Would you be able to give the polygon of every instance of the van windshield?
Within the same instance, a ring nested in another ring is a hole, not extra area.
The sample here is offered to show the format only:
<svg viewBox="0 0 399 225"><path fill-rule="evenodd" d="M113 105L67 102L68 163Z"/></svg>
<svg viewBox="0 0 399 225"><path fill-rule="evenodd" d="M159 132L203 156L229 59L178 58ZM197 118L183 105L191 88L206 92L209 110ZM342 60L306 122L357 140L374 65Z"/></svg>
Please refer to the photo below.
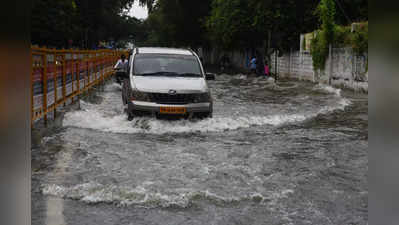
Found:
<svg viewBox="0 0 399 225"><path fill-rule="evenodd" d="M139 54L135 56L134 63L134 76L163 76L186 77L202 77L202 75L199 63L195 56L188 55L158 54Z"/></svg>

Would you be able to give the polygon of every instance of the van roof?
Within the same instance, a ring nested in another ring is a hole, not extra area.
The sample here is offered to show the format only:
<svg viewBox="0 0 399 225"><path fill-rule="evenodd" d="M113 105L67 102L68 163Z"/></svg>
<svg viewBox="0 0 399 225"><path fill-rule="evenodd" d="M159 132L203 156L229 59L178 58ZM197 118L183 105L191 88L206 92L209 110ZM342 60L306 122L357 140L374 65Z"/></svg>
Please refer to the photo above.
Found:
<svg viewBox="0 0 399 225"><path fill-rule="evenodd" d="M140 47L142 48L137 48L137 52L140 54L170 54L187 55L193 55L192 51L185 49L170 48L152 47Z"/></svg>

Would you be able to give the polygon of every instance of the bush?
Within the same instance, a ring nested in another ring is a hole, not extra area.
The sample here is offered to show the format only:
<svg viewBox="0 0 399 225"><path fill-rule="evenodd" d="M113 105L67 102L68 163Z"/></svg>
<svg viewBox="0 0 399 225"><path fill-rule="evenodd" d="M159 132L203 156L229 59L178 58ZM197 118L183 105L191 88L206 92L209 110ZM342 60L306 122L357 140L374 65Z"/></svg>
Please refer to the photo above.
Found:
<svg viewBox="0 0 399 225"><path fill-rule="evenodd" d="M333 43L334 47L351 47L357 55L364 55L364 53L368 51L368 22L365 23L361 23L357 27L357 29L353 32L351 32L351 27L349 26L344 27L342 26L336 26L335 30L334 41Z"/></svg>
<svg viewBox="0 0 399 225"><path fill-rule="evenodd" d="M368 22L365 23L360 25L358 29L354 32L352 33L351 38L351 46L356 54L360 55L364 55L364 53L368 52Z"/></svg>
<svg viewBox="0 0 399 225"><path fill-rule="evenodd" d="M368 50L368 22L361 24L355 32L351 32L351 26L334 26L333 47L351 47L356 55L364 55ZM329 44L324 30L319 31L315 31L317 35L312 41L311 46L311 52L313 61L313 65L315 70L319 69L324 70L326 61L329 53Z"/></svg>
<svg viewBox="0 0 399 225"><path fill-rule="evenodd" d="M327 41L325 38L325 34L324 36L323 33L324 31L318 31L315 38L313 39L312 39L310 52L311 52L313 62L313 66L315 70L319 69L324 70L326 61L329 53L329 49Z"/></svg>
<svg viewBox="0 0 399 225"><path fill-rule="evenodd" d="M335 13L335 2L332 0L321 0L316 10L316 14L318 14L321 24L321 31L317 33L316 37L312 41L311 48L311 52L313 60L313 65L315 70L318 69L324 70L326 61L329 53L329 45L333 43L334 41L336 26L334 21Z"/></svg>
<svg viewBox="0 0 399 225"><path fill-rule="evenodd" d="M344 26L335 26L334 38L333 45L335 47L341 47L350 46L352 42L351 33L351 27L347 26L343 27Z"/></svg>

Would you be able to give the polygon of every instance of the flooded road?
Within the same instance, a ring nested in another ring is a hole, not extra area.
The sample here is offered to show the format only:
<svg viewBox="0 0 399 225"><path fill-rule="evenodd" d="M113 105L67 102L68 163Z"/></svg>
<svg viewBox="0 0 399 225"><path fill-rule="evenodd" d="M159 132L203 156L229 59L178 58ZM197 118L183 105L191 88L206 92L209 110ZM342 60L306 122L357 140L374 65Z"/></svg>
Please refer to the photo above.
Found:
<svg viewBox="0 0 399 225"><path fill-rule="evenodd" d="M250 224L286 225L291 224L368 224L368 192L367 181L368 159L368 95L345 92L335 88L303 82L279 81L277 85L264 79L247 77L243 75L230 76L222 75L209 83L214 101L214 118L198 121L167 121L150 118L140 118L128 123L121 100L121 91L119 86L110 82L100 91L94 92L80 102L81 110L71 110L65 113L61 126L52 128L52 134L39 137L40 141L32 150L32 225L97 224L143 225L156 224L213 224L217 225Z"/></svg>

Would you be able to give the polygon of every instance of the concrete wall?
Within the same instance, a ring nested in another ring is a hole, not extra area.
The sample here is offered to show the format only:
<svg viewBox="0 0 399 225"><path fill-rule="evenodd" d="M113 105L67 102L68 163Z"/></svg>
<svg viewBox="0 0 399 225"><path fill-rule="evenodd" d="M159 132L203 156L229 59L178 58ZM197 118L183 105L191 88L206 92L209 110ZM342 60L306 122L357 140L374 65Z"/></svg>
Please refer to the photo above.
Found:
<svg viewBox="0 0 399 225"><path fill-rule="evenodd" d="M327 58L326 66L324 71L314 71L312 58L309 52L292 52L281 57L277 57L277 72L280 77L286 77L317 82L330 84L334 86L339 86L355 90L368 92L367 56L358 56L349 48L333 48L331 51L331 57ZM272 59L272 66L275 66L275 58L273 54ZM271 69L274 73L275 68Z"/></svg>
<svg viewBox="0 0 399 225"><path fill-rule="evenodd" d="M219 62L220 58L225 54L228 56L232 64L236 67L242 69L246 69L247 67L247 61L249 57L251 57L250 53L246 51L223 52L221 51L213 50L209 51L203 50L199 50L199 56L202 57L205 64L211 64L215 65L220 63Z"/></svg>
<svg viewBox="0 0 399 225"><path fill-rule="evenodd" d="M368 87L367 56L358 56L354 54L351 48L333 48L331 51L331 57L327 58L326 66L324 71L314 71L312 57L309 51L296 51L286 54L281 57L277 57L277 68L275 65L275 57L273 53L271 59L271 71L273 74L277 70L278 75L281 77L285 77L316 82L324 83L356 90L368 92ZM249 57L251 56L249 51L226 52L234 66L247 71L247 62ZM202 51L201 54L205 63L213 64L217 64L223 53L216 51Z"/></svg>

